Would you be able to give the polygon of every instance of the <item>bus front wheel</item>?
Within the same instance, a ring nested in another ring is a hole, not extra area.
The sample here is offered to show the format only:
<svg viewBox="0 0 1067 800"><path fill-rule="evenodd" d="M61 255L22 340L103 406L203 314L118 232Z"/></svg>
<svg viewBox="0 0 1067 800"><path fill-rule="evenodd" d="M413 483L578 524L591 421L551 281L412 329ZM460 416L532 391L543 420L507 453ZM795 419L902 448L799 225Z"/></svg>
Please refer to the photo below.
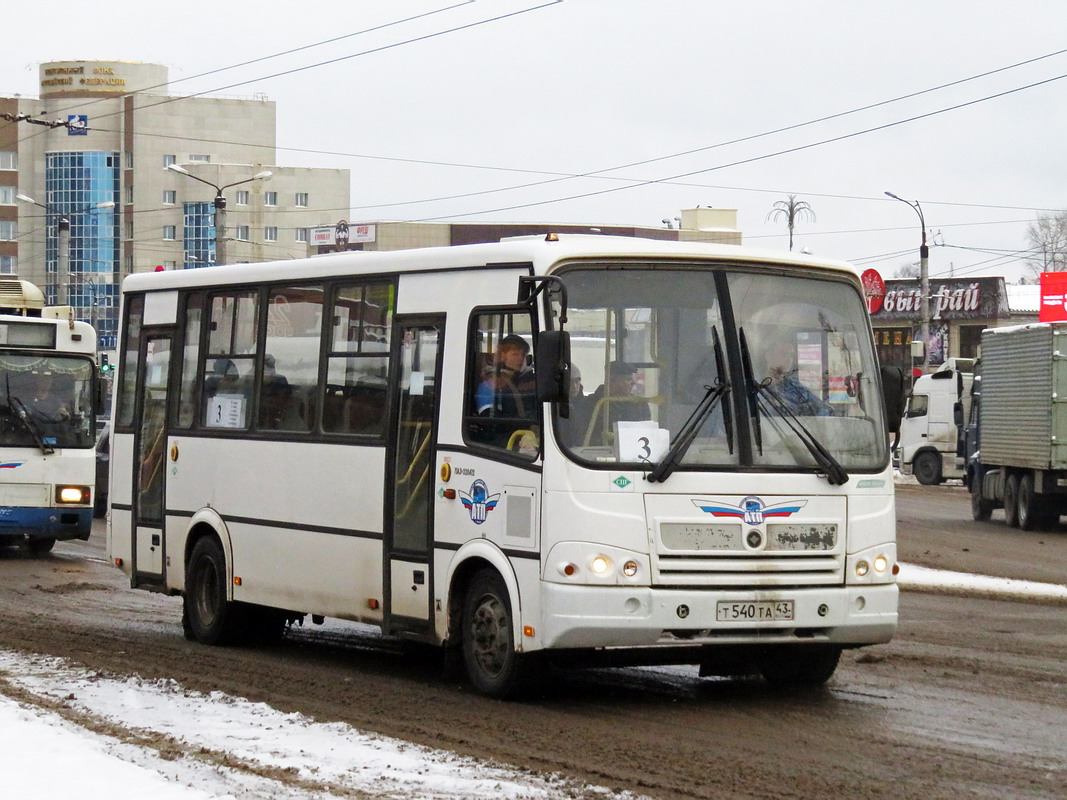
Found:
<svg viewBox="0 0 1067 800"><path fill-rule="evenodd" d="M225 645L235 641L240 629L236 604L227 600L227 578L225 556L221 545L215 538L208 536L197 542L193 549L187 566L185 590L183 600L183 621L187 637L202 643L212 645Z"/></svg>
<svg viewBox="0 0 1067 800"><path fill-rule="evenodd" d="M790 646L772 649L760 660L759 671L767 682L773 685L785 687L813 687L822 685L834 674L839 661L842 648L835 646L806 647L802 646Z"/></svg>
<svg viewBox="0 0 1067 800"><path fill-rule="evenodd" d="M485 695L501 698L512 695L520 686L523 675L521 654L516 652L510 601L504 582L494 570L483 570L475 575L465 594L462 622L462 654L467 675L474 688Z"/></svg>

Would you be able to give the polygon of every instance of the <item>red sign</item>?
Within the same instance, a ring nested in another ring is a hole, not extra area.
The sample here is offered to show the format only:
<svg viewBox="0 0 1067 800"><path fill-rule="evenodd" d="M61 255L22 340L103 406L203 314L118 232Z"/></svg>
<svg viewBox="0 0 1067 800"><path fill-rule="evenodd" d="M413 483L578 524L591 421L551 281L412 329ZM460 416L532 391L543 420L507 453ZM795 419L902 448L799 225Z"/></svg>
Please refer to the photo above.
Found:
<svg viewBox="0 0 1067 800"><path fill-rule="evenodd" d="M864 271L861 275L861 280L863 285L869 313L873 314L881 310L886 293L886 288L885 283L878 271L872 268Z"/></svg>
<svg viewBox="0 0 1067 800"><path fill-rule="evenodd" d="M1039 322L1067 321L1067 272L1045 272L1040 274L1040 293Z"/></svg>

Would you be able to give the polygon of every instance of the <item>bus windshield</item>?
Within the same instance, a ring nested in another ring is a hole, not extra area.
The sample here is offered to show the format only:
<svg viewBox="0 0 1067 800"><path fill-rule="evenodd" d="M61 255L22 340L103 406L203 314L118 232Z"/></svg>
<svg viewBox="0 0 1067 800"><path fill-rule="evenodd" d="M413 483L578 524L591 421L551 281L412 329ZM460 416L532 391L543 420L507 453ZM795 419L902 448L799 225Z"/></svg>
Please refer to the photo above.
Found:
<svg viewBox="0 0 1067 800"><path fill-rule="evenodd" d="M94 446L95 426L92 411L93 364L88 357L0 353L0 445L48 448L89 448Z"/></svg>
<svg viewBox="0 0 1067 800"><path fill-rule="evenodd" d="M564 419L557 408L556 430L563 450L574 460L592 466L637 463L662 479L676 468L727 469L749 466L777 469L810 469L829 475L833 484L845 481L849 470L876 470L886 466L887 449L875 355L869 341L867 316L862 297L850 283L783 268L772 274L731 268L699 269L680 265L670 268L629 263L624 266L573 267L559 272L568 289L571 348L571 394L569 415Z"/></svg>

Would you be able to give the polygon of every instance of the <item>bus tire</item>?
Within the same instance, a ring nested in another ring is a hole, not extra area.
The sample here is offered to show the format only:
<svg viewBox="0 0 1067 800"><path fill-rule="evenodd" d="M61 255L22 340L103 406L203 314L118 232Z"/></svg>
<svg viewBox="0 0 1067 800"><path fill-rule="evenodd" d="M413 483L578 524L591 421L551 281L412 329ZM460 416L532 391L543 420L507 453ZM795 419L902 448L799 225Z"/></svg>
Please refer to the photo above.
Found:
<svg viewBox="0 0 1067 800"><path fill-rule="evenodd" d="M1004 510L1006 523L1009 527L1016 528L1019 526L1019 493L1020 483L1018 474L1013 473L1006 477L1004 485Z"/></svg>
<svg viewBox="0 0 1067 800"><path fill-rule="evenodd" d="M919 483L923 485L939 485L942 481L942 466L940 457L936 452L924 451L916 456L912 465L912 471Z"/></svg>
<svg viewBox="0 0 1067 800"><path fill-rule="evenodd" d="M462 620L462 636L461 645L465 669L469 680L476 690L488 696L502 698L512 696L521 686L523 675L521 654L516 651L510 600L505 584L495 570L483 569L474 575L465 593Z"/></svg>
<svg viewBox="0 0 1067 800"><path fill-rule="evenodd" d="M221 544L212 536L205 536L196 543L192 551L187 568L185 590L183 597L183 623L188 638L209 645L226 645L236 642L242 631L240 610L238 605L227 600L227 577L225 557Z"/></svg>
<svg viewBox="0 0 1067 800"><path fill-rule="evenodd" d="M56 543L56 539L51 536L46 538L36 538L27 540L26 545L27 549L32 557L42 557L50 552Z"/></svg>
<svg viewBox="0 0 1067 800"><path fill-rule="evenodd" d="M827 645L825 646L785 646L769 649L759 661L758 668L766 681L775 686L790 688L814 687L823 685L835 673L842 650L839 646Z"/></svg>

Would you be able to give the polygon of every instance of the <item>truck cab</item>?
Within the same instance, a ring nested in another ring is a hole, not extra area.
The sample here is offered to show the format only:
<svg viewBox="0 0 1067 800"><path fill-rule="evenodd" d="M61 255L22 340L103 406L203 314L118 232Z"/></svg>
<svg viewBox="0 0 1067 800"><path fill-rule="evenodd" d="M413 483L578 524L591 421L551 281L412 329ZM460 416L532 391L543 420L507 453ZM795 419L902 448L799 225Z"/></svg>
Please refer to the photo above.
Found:
<svg viewBox="0 0 1067 800"><path fill-rule="evenodd" d="M962 417L967 417L972 379L973 360L960 358L947 360L937 371L920 377L915 381L902 422L898 447L901 471L905 474L914 474L919 483L926 485L937 485L947 478L963 477L963 464L957 457L958 434L957 409L962 403Z"/></svg>

